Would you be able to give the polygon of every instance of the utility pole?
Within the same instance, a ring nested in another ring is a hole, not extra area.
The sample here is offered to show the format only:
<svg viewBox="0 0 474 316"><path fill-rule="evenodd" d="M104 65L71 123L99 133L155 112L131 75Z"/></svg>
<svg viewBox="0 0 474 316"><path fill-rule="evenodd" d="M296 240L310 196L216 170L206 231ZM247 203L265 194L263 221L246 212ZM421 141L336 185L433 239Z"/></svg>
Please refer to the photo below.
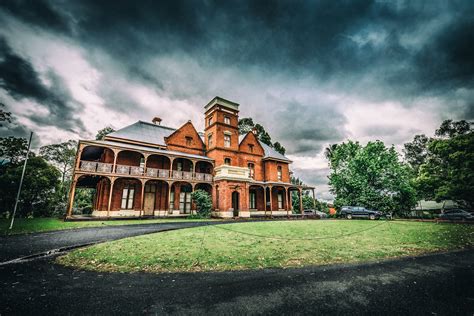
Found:
<svg viewBox="0 0 474 316"><path fill-rule="evenodd" d="M12 217L11 223L9 229L11 230L13 226L16 212L20 196L25 172L28 158L30 150L33 133L31 131L28 146L28 148L25 159L21 177L19 186L18 190L15 204Z"/></svg>

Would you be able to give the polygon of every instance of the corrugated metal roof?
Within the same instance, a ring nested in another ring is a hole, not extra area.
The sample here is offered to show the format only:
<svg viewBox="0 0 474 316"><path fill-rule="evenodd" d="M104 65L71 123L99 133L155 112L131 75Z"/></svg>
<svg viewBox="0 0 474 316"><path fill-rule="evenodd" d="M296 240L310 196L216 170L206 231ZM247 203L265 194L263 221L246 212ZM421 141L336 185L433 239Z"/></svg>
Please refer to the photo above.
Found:
<svg viewBox="0 0 474 316"><path fill-rule="evenodd" d="M132 124L107 135L111 137L130 140L145 143L155 144L163 146L166 146L165 137L167 137L175 131L176 129L141 121Z"/></svg>
<svg viewBox="0 0 474 316"><path fill-rule="evenodd" d="M260 145L263 147L265 154L264 158L270 158L291 162L287 157L281 154L269 146L259 140Z"/></svg>

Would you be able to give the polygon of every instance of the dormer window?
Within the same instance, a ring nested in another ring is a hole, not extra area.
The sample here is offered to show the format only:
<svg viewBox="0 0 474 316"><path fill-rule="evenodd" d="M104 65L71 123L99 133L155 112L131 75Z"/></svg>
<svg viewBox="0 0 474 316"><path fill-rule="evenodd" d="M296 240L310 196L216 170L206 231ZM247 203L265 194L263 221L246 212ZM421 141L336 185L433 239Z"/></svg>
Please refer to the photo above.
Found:
<svg viewBox="0 0 474 316"><path fill-rule="evenodd" d="M230 117L226 116L224 118L224 123L230 125Z"/></svg>
<svg viewBox="0 0 474 316"><path fill-rule="evenodd" d="M224 136L224 147L231 147L231 136L226 134Z"/></svg>
<svg viewBox="0 0 474 316"><path fill-rule="evenodd" d="M187 137L189 136L185 137L186 141L186 145L189 146L193 145L192 144L192 142L193 138L191 137Z"/></svg>
<svg viewBox="0 0 474 316"><path fill-rule="evenodd" d="M231 165L231 159L229 158L225 158L224 160L224 164L227 165Z"/></svg>
<svg viewBox="0 0 474 316"><path fill-rule="evenodd" d="M277 171L278 181L282 181L282 167L280 166L278 166Z"/></svg>

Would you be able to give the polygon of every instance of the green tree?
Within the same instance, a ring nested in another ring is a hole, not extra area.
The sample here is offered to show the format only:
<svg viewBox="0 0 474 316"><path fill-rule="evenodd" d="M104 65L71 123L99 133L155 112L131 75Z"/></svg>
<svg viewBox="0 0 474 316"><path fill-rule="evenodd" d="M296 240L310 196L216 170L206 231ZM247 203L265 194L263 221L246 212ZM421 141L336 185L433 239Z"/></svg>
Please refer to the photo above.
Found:
<svg viewBox="0 0 474 316"><path fill-rule="evenodd" d="M435 131L435 135L439 137L443 137L452 138L459 135L463 135L473 131L470 128L471 123L468 122L464 120L453 122L453 120L444 120L441 125L440 128Z"/></svg>
<svg viewBox="0 0 474 316"><path fill-rule="evenodd" d="M303 193L302 198L303 206L303 210L314 209L315 204L315 200L308 194L307 193ZM300 204L299 195L297 192L293 192L292 197L293 213L300 213Z"/></svg>
<svg viewBox="0 0 474 316"><path fill-rule="evenodd" d="M55 207L55 193L58 189L60 172L55 167L49 164L41 157L30 157L27 163L24 180L17 214L21 217L34 216L49 216L54 215ZM21 164L7 166L0 175L0 211L3 213L10 213L13 209L16 195L23 167Z"/></svg>
<svg viewBox="0 0 474 316"><path fill-rule="evenodd" d="M285 155L286 150L279 142L275 142L273 145L273 148L278 152L283 155Z"/></svg>
<svg viewBox="0 0 474 316"><path fill-rule="evenodd" d="M428 137L422 134L423 135L416 135L412 142L406 143L404 145L404 149L403 149L405 160L411 167L416 175L417 174L421 165L425 163L428 155L428 144L430 140Z"/></svg>
<svg viewBox="0 0 474 316"><path fill-rule="evenodd" d="M65 179L69 176L74 166L75 158L77 147L77 141L71 140L62 143L49 145L44 146L40 148L40 156L41 156L48 161L58 168L61 173L61 183L64 183Z"/></svg>
<svg viewBox="0 0 474 316"><path fill-rule="evenodd" d="M96 135L96 140L103 140L105 136L116 131L113 128L109 126L98 131Z"/></svg>
<svg viewBox="0 0 474 316"><path fill-rule="evenodd" d="M252 131L255 127L255 125L252 118L241 118L243 119L239 119L238 123L239 135L244 135Z"/></svg>
<svg viewBox="0 0 474 316"><path fill-rule="evenodd" d="M193 201L196 205L198 216L202 218L209 218L211 214L212 205L212 201L211 197L208 192L207 192L203 190L199 189L192 192L191 197Z"/></svg>
<svg viewBox="0 0 474 316"><path fill-rule="evenodd" d="M344 205L358 205L380 210L386 212L402 213L410 210L416 204L415 192L411 180L411 175L409 167L400 161L398 155L393 146L388 149L381 141L370 142L364 147L357 142L349 141L346 143L342 143L330 148L329 163L331 171L329 178L329 183L331 187L331 191L335 196L335 206L339 208Z"/></svg>
<svg viewBox="0 0 474 316"><path fill-rule="evenodd" d="M0 157L7 160L11 164L16 165L21 160L25 158L28 148L28 141L24 138L19 138L11 136L9 137L0 138Z"/></svg>
<svg viewBox="0 0 474 316"><path fill-rule="evenodd" d="M462 204L466 204L470 209L474 208L474 134L472 130L467 133L449 133L450 138L440 138L434 139L429 143L428 148L429 154L426 162L420 168L416 182L419 191L421 196L427 199L434 199L438 201L449 199L455 200Z"/></svg>

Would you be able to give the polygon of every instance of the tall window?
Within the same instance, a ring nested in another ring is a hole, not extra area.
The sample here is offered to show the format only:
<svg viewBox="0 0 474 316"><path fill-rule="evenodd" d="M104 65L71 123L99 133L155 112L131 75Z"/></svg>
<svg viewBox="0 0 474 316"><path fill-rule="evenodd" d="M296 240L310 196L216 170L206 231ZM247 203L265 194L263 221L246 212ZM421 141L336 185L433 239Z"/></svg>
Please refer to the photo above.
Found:
<svg viewBox="0 0 474 316"><path fill-rule="evenodd" d="M224 123L230 125L230 117L226 116L224 118Z"/></svg>
<svg viewBox="0 0 474 316"><path fill-rule="evenodd" d="M225 166L226 165L230 165L231 163L231 159L229 158L225 158L224 161Z"/></svg>
<svg viewBox="0 0 474 316"><path fill-rule="evenodd" d="M277 168L278 181L282 181L282 168L283 167L279 166Z"/></svg>
<svg viewBox="0 0 474 316"><path fill-rule="evenodd" d="M250 209L256 209L256 192L254 191L250 191L250 199L249 203L250 205Z"/></svg>
<svg viewBox="0 0 474 316"><path fill-rule="evenodd" d="M173 191L171 191L169 205L169 210L173 210L174 208L175 192Z"/></svg>
<svg viewBox="0 0 474 316"><path fill-rule="evenodd" d="M283 209L283 194L282 192L278 192L278 196L277 194L278 200L278 207L279 209Z"/></svg>
<svg viewBox="0 0 474 316"><path fill-rule="evenodd" d="M208 137L208 147L211 147L212 145L212 134L209 134Z"/></svg>
<svg viewBox="0 0 474 316"><path fill-rule="evenodd" d="M254 145L253 144L249 144L249 149L252 154L254 150Z"/></svg>
<svg viewBox="0 0 474 316"><path fill-rule="evenodd" d="M248 163L248 167L250 172L249 173L250 178L254 178L255 174L255 167L253 163Z"/></svg>
<svg viewBox="0 0 474 316"><path fill-rule="evenodd" d="M128 185L123 188L121 204L121 209L133 209L134 198L135 188L133 185Z"/></svg>
<svg viewBox="0 0 474 316"><path fill-rule="evenodd" d="M208 120L208 125L209 127L212 123L212 118L211 116Z"/></svg>
<svg viewBox="0 0 474 316"><path fill-rule="evenodd" d="M231 136L229 135L224 135L224 147L230 147L231 145Z"/></svg>
<svg viewBox="0 0 474 316"><path fill-rule="evenodd" d="M186 144L187 146L191 146L192 144L192 137L186 137Z"/></svg>

